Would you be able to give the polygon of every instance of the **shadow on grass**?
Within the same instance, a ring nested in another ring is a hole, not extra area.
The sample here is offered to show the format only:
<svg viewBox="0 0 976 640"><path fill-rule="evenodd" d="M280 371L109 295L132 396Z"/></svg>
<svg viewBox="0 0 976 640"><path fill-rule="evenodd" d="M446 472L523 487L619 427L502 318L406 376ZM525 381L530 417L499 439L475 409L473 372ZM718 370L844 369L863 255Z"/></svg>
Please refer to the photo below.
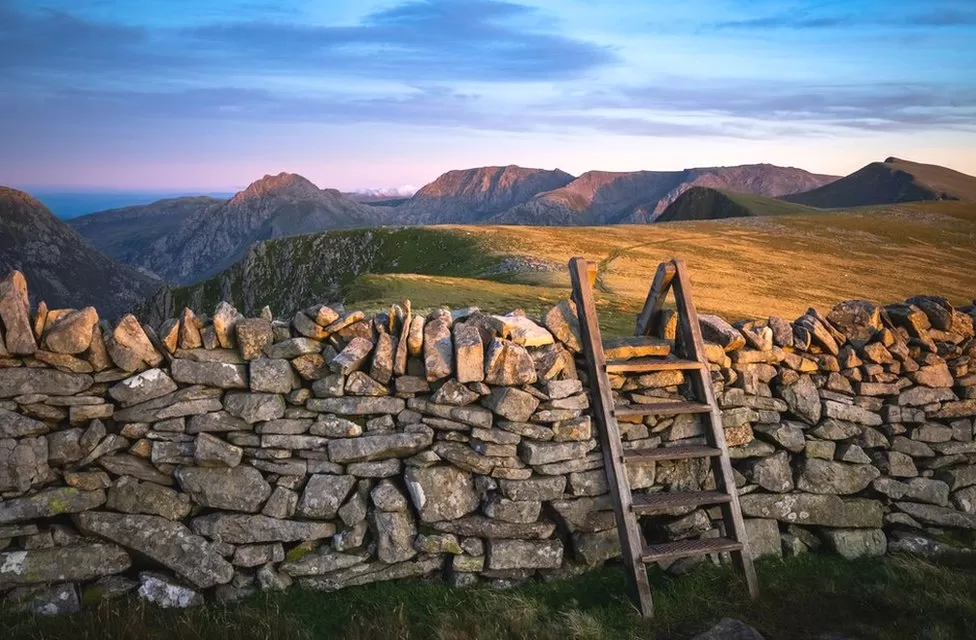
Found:
<svg viewBox="0 0 976 640"><path fill-rule="evenodd" d="M620 568L608 567L564 581L529 584L503 592L479 587L459 591L437 582L387 583L323 593L295 589L283 594L259 595L237 604L215 604L187 611L162 610L134 600L106 603L69 617L2 616L3 638L80 639L110 638L191 639L357 639L432 638L442 640L494 639L559 640L598 638L689 638L726 616L738 618L758 628L768 639L815 639L830 633L863 640L939 640L976 638L976 557L957 556L934 560L897 556L849 561L826 555L809 555L785 560L767 560L757 563L762 591L760 600L749 602L743 584L726 568L703 566L678 579L652 571L657 616L653 621L642 621L625 596L626 579Z"/></svg>

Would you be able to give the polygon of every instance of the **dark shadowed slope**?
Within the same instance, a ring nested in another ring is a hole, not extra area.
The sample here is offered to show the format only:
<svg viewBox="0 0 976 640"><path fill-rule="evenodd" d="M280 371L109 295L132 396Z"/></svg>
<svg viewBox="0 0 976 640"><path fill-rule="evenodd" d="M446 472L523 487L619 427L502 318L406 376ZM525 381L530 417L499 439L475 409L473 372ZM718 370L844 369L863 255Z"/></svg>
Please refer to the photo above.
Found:
<svg viewBox="0 0 976 640"><path fill-rule="evenodd" d="M730 167L694 168L680 171L588 172L564 187L540 195L495 217L492 222L511 224L556 225L578 225L651 222L685 191L694 186L705 186L761 195L774 196L800 191L825 184L837 178L810 173L797 168L761 164Z"/></svg>
<svg viewBox="0 0 976 640"><path fill-rule="evenodd" d="M350 228L382 224L389 210L354 202L333 189L321 189L303 177L295 174L282 173L275 176L267 176L255 182L222 205L197 212L186 219L178 229L159 239L136 262L169 281L184 283L194 282L219 271L240 258L250 245L261 240L338 228Z"/></svg>
<svg viewBox="0 0 976 640"><path fill-rule="evenodd" d="M890 157L883 162L875 162L835 182L810 191L783 196L784 200L821 208L836 208L915 201L948 200L976 201L976 178L941 166L917 163Z"/></svg>
<svg viewBox="0 0 976 640"><path fill-rule="evenodd" d="M481 222L512 207L525 202L537 194L562 187L573 181L573 176L560 170L547 170L521 167L510 165L503 167L498 166L450 171L440 176L433 182L423 187L411 198L396 209L396 222L404 224L468 223Z"/></svg>
<svg viewBox="0 0 976 640"><path fill-rule="evenodd" d="M119 263L93 248L75 231L57 218L41 203L28 194L11 188L0 187L0 273L5 274L15 269L22 270L30 284L30 292L37 301L45 300L51 308L95 305L103 317L110 318L119 315L156 290L161 283L154 278Z"/></svg>
<svg viewBox="0 0 976 640"><path fill-rule="evenodd" d="M771 216L818 213L817 209L768 197L697 186L689 189L683 193L656 219L657 223L756 216Z"/></svg>
<svg viewBox="0 0 976 640"><path fill-rule="evenodd" d="M129 264L137 262L150 246L161 237L178 229L183 222L195 214L223 204L225 200L204 196L190 196L160 200L150 204L126 207L97 212L67 220L69 225L88 239L97 249L122 262Z"/></svg>

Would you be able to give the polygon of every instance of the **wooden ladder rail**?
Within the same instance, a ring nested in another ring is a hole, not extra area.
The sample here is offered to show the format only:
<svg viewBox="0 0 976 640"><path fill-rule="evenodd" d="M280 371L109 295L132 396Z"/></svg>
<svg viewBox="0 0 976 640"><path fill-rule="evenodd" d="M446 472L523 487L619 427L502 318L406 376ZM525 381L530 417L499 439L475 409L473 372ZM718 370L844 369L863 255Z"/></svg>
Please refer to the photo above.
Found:
<svg viewBox="0 0 976 640"><path fill-rule="evenodd" d="M740 506L739 499L725 437L722 413L716 401L697 312L691 296L690 283L683 260L674 259L675 279L673 285L678 317L677 331L684 354L689 359L699 361L703 365L698 371L692 373L691 386L696 398L712 407L708 416L709 428L705 430L708 443L721 451L721 455L711 458L711 468L719 491L730 496L730 501L720 505L726 530L724 534L741 545L740 549L730 551L734 567L745 579L750 597L754 599L758 597L758 585Z"/></svg>
<svg viewBox="0 0 976 640"><path fill-rule="evenodd" d="M605 359L587 262L582 258L572 258L569 267L574 301L576 306L590 387L594 392L591 399L593 412L598 422L604 463L612 499L623 561L635 592L634 596L644 617L653 616L653 606L650 587L642 558L642 539L633 510L633 499L625 467L621 440L618 425L613 413L614 404L612 393L604 366Z"/></svg>
<svg viewBox="0 0 976 640"><path fill-rule="evenodd" d="M644 563L658 560L722 552L730 552L735 568L744 576L751 598L758 597L758 585L749 550L724 433L721 411L716 402L696 309L691 299L690 282L682 260L672 260L659 266L636 326L636 334L641 337L659 331L663 307L669 288L674 290L678 319L675 347L683 352L684 360L644 358L631 361L608 363L605 358L592 291L593 274L590 266L582 257L570 260L570 273L593 400L594 415L597 420L603 446L604 464L613 501L622 555L640 611L645 618L653 616L653 601ZM686 445L637 451L623 451L616 415L672 414L685 412L705 415L709 424L705 435L709 446ZM631 492L625 462L642 460L670 460L710 457L711 470L716 480L717 491L681 492L642 495L635 499ZM636 514L657 512L679 506L701 506L716 505L721 509L725 538L660 544L644 547ZM678 369L689 371L691 389L696 401L675 404L635 405L615 410L608 374L611 369L621 372Z"/></svg>

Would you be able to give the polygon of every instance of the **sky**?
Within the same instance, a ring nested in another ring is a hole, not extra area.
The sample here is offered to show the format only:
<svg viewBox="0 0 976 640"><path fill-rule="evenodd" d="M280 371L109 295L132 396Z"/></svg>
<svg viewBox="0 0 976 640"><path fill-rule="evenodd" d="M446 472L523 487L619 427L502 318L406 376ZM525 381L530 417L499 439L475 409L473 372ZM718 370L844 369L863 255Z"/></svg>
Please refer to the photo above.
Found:
<svg viewBox="0 0 976 640"><path fill-rule="evenodd" d="M423 185L448 169L513 164L570 171L664 169L766 162L841 175L890 155L976 173L976 5L972 0L853 0L806 2L751 0L0 0L0 183L27 189L233 191L266 174L292 170L321 186L349 190Z"/></svg>

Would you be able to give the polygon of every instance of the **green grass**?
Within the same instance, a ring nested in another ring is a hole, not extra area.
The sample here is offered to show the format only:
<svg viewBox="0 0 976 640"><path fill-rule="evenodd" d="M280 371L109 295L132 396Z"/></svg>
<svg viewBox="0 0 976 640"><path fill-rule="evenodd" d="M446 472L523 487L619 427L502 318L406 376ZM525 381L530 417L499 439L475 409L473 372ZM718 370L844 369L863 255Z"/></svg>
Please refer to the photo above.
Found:
<svg viewBox="0 0 976 640"><path fill-rule="evenodd" d="M839 557L819 554L758 562L762 596L753 603L744 594L744 587L727 568L703 566L677 579L652 571L657 617L644 623L624 596L625 578L621 568L604 568L568 580L530 584L503 592L486 588L452 589L439 582L383 583L325 594L297 589L282 594L260 595L236 604L213 604L185 611L163 610L132 600L103 604L68 618L44 618L25 615L0 617L5 639L74 640L126 638L275 639L303 640L313 638L487 640L517 638L545 640L640 638L674 639L691 637L724 617L738 618L757 628L768 639L813 639L830 632L862 640L960 640L976 637L976 558L961 555L934 560L897 556L847 561Z"/></svg>

